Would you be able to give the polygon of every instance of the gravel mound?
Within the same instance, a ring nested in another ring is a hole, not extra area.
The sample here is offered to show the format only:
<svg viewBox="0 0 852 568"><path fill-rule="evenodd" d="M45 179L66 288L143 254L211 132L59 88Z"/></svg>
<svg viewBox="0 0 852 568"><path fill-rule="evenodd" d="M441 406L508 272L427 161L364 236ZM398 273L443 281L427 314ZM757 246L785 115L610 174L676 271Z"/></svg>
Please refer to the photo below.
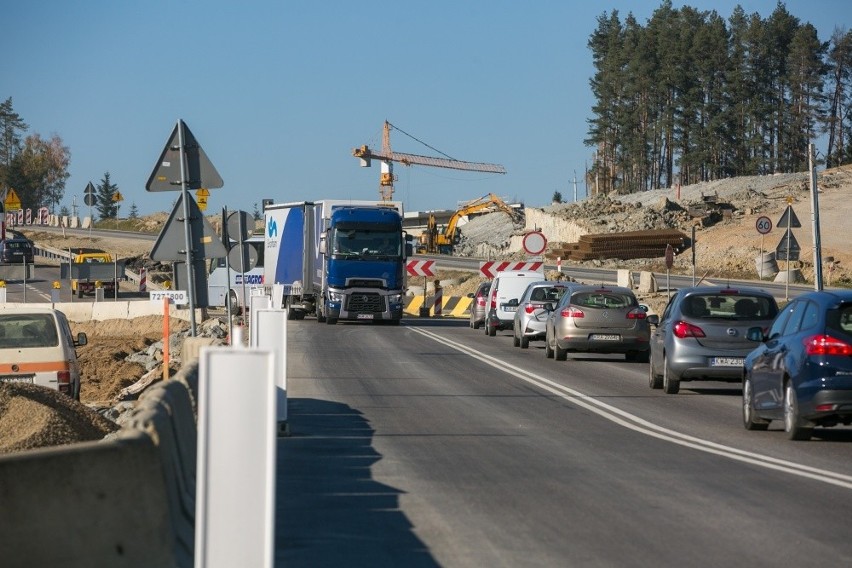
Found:
<svg viewBox="0 0 852 568"><path fill-rule="evenodd" d="M43 447L69 444L75 442L97 440L118 429L118 425L103 417L95 411L57 391L36 385L16 383L0 383L0 453L7 453Z"/></svg>

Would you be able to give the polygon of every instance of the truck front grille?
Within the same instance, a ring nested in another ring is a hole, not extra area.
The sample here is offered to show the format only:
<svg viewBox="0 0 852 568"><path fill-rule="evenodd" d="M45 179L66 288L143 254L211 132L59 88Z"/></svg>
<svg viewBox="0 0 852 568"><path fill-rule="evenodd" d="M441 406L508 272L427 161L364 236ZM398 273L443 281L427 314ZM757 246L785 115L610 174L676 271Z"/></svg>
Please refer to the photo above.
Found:
<svg viewBox="0 0 852 568"><path fill-rule="evenodd" d="M381 295L373 293L358 292L349 296L348 303L346 310L351 312L360 313L383 313L385 310L385 303L384 299Z"/></svg>

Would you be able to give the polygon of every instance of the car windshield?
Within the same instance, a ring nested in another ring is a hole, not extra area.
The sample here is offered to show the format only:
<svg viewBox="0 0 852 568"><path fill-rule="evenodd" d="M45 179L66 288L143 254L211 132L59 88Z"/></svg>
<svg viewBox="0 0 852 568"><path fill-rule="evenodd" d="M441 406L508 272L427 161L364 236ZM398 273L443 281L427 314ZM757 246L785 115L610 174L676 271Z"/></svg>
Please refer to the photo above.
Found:
<svg viewBox="0 0 852 568"><path fill-rule="evenodd" d="M58 345L58 338L53 316L49 314L1 314L0 319L0 349L31 347L49 347Z"/></svg>
<svg viewBox="0 0 852 568"><path fill-rule="evenodd" d="M344 228L334 229L332 236L332 253L335 257L352 258L380 257L385 258L395 258L401 256L401 242L398 231L388 230L376 230L357 228Z"/></svg>
<svg viewBox="0 0 852 568"><path fill-rule="evenodd" d="M685 316L695 318L707 318L753 320L772 320L777 313L776 305L771 299L763 296L719 293L720 294L697 294L688 296L684 300L682 310Z"/></svg>
<svg viewBox="0 0 852 568"><path fill-rule="evenodd" d="M531 292L529 300L532 302L556 302L564 295L566 288L563 286L543 286L534 288Z"/></svg>

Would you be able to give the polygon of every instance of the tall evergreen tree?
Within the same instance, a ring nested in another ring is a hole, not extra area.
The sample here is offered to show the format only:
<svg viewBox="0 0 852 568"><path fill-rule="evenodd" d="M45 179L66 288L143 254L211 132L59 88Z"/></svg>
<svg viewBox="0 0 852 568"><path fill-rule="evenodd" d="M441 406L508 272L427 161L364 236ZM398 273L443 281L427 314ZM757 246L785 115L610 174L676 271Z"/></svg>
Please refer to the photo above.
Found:
<svg viewBox="0 0 852 568"><path fill-rule="evenodd" d="M29 127L18 114L14 110L11 96L0 105L0 185L11 185L8 178L13 159L19 154L22 148L22 137Z"/></svg>
<svg viewBox="0 0 852 568"><path fill-rule="evenodd" d="M852 31L845 31L836 28L830 41L830 45L827 55L827 62L830 79L828 98L828 106L825 121L828 134L828 143L826 153L826 167L831 167L838 163L842 163L845 149L849 147L848 139L844 139L844 122L849 119L852 106Z"/></svg>
<svg viewBox="0 0 852 568"><path fill-rule="evenodd" d="M105 172L104 176L96 188L95 198L96 202L96 207L100 220L117 218L118 212L118 204L114 199L119 190L118 186L111 182L109 172Z"/></svg>

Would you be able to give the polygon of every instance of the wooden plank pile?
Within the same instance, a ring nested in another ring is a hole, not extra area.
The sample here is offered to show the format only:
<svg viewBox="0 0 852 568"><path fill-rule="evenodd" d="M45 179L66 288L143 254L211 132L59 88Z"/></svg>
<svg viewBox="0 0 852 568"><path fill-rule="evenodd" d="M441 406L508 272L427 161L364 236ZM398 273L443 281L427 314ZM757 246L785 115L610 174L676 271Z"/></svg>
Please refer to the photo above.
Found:
<svg viewBox="0 0 852 568"><path fill-rule="evenodd" d="M560 257L564 260L583 261L609 259L659 258L665 257L666 246L671 245L676 254L690 247L689 238L683 232L673 229L661 229L602 234L589 234L581 236L579 241L575 243L552 243L547 256L553 258Z"/></svg>

